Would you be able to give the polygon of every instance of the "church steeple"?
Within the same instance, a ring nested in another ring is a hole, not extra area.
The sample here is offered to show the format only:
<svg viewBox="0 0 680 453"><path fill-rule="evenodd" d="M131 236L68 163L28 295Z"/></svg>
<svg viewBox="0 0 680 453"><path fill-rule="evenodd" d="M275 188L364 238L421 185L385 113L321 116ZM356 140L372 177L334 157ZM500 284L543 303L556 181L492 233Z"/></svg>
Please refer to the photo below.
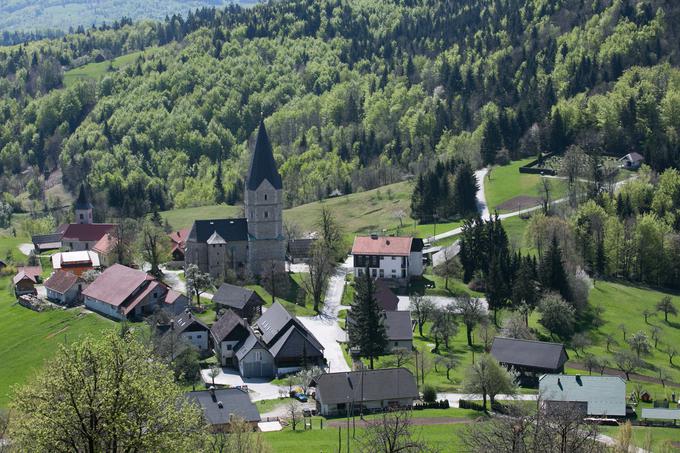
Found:
<svg viewBox="0 0 680 453"><path fill-rule="evenodd" d="M282 181L277 169L276 163L274 158L271 144L267 134L263 118L259 126L258 134L254 152L251 161L246 183L247 190L256 190L265 179L277 190L282 190Z"/></svg>
<svg viewBox="0 0 680 453"><path fill-rule="evenodd" d="M75 204L75 210L76 222L82 224L89 224L93 222L93 206L90 202L87 196L84 185L81 184L78 197Z"/></svg>

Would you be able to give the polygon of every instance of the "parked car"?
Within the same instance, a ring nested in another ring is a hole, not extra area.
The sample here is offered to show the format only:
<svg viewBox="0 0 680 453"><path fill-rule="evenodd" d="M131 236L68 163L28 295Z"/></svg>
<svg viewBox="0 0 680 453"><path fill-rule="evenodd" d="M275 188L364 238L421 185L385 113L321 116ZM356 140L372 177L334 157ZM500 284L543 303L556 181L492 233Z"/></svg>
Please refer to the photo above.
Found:
<svg viewBox="0 0 680 453"><path fill-rule="evenodd" d="M301 402L306 402L308 401L308 397L303 393L297 392L294 394L294 398Z"/></svg>

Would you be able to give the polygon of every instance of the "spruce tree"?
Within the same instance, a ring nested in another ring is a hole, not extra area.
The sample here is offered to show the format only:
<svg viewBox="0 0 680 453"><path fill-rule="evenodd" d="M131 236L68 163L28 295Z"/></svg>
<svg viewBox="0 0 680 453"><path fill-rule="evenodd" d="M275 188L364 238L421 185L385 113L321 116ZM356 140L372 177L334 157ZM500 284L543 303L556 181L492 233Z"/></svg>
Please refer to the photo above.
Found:
<svg viewBox="0 0 680 453"><path fill-rule="evenodd" d="M362 276L357 279L355 286L355 293L351 313L351 326L349 330L349 347L359 349L359 356L369 359L371 369L373 369L375 359L386 352L388 341L384 323L384 316L375 295L375 283L368 273L370 269L366 268Z"/></svg>
<svg viewBox="0 0 680 453"><path fill-rule="evenodd" d="M477 200L476 196L479 186L473 171L469 164L465 163L459 167L456 173L454 185L454 206L457 213L463 216L476 213L477 211Z"/></svg>
<svg viewBox="0 0 680 453"><path fill-rule="evenodd" d="M217 163L217 168L215 174L214 186L215 190L215 203L220 204L225 203L227 198L226 195L222 179L223 179L222 170L222 163L219 159Z"/></svg>
<svg viewBox="0 0 680 453"><path fill-rule="evenodd" d="M571 293L566 271L563 264L562 255L556 236L553 236L551 244L547 252L541 261L539 268L539 275L541 284L545 290L552 290L558 292L566 301L571 301Z"/></svg>

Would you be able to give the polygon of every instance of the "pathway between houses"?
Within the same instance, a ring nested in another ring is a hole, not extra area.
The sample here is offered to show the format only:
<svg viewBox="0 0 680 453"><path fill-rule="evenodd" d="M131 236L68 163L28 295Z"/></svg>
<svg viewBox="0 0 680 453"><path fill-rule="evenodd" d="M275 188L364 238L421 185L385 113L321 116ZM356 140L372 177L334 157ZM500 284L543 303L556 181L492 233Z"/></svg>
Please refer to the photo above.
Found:
<svg viewBox="0 0 680 453"><path fill-rule="evenodd" d="M298 317L301 321L319 341L324 346L324 353L330 372L343 372L351 370L345 359L340 342L344 342L346 336L338 322L338 316L345 285L345 278L352 268L352 259L350 255L343 264L337 267L329 282L324 301L322 311L319 315L312 317Z"/></svg>

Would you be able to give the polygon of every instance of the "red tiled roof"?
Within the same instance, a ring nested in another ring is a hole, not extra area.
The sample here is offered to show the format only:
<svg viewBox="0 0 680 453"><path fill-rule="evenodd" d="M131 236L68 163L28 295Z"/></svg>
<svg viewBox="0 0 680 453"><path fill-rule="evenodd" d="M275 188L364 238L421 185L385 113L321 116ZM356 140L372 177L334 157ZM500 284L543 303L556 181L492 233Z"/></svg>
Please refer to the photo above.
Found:
<svg viewBox="0 0 680 453"><path fill-rule="evenodd" d="M78 277L72 273L67 271L57 270L45 282L44 285L47 288L60 294L63 294L75 285L78 281Z"/></svg>
<svg viewBox="0 0 680 453"><path fill-rule="evenodd" d="M354 242L351 253L354 255L371 255L394 256L409 256L413 239L412 237L396 237L356 236Z"/></svg>
<svg viewBox="0 0 680 453"><path fill-rule="evenodd" d="M376 283L375 297L382 310L387 311L396 311L398 308L399 299L397 295L388 287L387 283L382 280L378 279Z"/></svg>
<svg viewBox="0 0 680 453"><path fill-rule="evenodd" d="M67 240L69 239L81 241L98 241L115 226L112 224L69 224L63 233L62 240Z"/></svg>
<svg viewBox="0 0 680 453"><path fill-rule="evenodd" d="M169 233L169 236L172 242L178 244L183 244L185 243L190 231L191 230L187 228Z"/></svg>
<svg viewBox="0 0 680 453"><path fill-rule="evenodd" d="M106 233L102 237L92 248L95 252L106 254L112 250L116 243L116 238L110 233Z"/></svg>
<svg viewBox="0 0 680 453"><path fill-rule="evenodd" d="M118 264L114 264L103 272L96 280L89 285L87 289L83 291L83 295L99 300L111 305L118 307L127 299L145 282L154 278L144 272L137 270Z"/></svg>
<svg viewBox="0 0 680 453"><path fill-rule="evenodd" d="M169 288L166 294L166 296L164 302L169 305L173 304L176 301L181 297L185 295L173 289Z"/></svg>
<svg viewBox="0 0 680 453"><path fill-rule="evenodd" d="M19 268L17 273L13 279L13 283L16 284L25 278L27 278L33 282L33 283L37 283L40 276L42 272L42 268L39 266L28 266L26 267Z"/></svg>

